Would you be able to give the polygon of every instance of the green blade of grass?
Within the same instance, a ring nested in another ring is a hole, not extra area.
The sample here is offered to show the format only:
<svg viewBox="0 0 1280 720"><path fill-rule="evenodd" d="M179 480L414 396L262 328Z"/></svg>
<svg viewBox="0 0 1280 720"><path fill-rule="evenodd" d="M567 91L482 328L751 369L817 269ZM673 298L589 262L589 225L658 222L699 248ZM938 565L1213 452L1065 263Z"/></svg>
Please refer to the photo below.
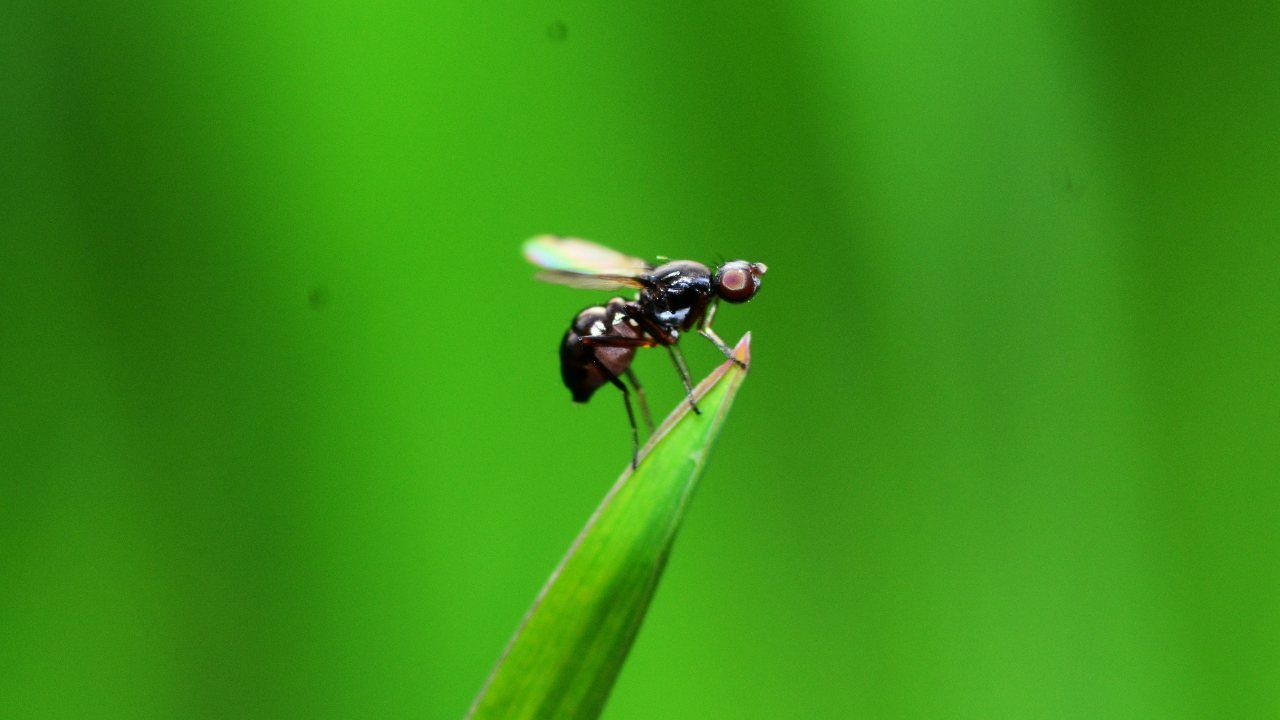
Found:
<svg viewBox="0 0 1280 720"><path fill-rule="evenodd" d="M637 469L625 471L593 514L535 600L466 716L472 720L542 718L586 719L598 717L636 635L660 577L687 504L715 438L747 371L729 360L701 382L693 392L702 414L691 413L687 401L670 414L644 447ZM749 333L739 341L733 355L745 365L749 362Z"/></svg>

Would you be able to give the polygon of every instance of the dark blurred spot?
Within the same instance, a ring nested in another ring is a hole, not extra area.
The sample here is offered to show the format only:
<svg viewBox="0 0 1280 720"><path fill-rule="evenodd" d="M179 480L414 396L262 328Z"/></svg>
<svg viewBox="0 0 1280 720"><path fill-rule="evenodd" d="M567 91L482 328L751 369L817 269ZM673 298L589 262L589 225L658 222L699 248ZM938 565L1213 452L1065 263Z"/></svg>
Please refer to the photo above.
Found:
<svg viewBox="0 0 1280 720"><path fill-rule="evenodd" d="M330 295L327 287L321 285L311 289L308 294L308 303L313 310L323 310L328 304L330 299Z"/></svg>
<svg viewBox="0 0 1280 720"><path fill-rule="evenodd" d="M1067 199L1076 199L1080 194L1081 189L1070 168L1064 165L1056 168L1052 171L1051 178L1051 185L1056 194Z"/></svg>
<svg viewBox="0 0 1280 720"><path fill-rule="evenodd" d="M547 31L548 37L554 42L563 42L567 40L567 35L568 31L567 26L563 21L557 20L547 27Z"/></svg>

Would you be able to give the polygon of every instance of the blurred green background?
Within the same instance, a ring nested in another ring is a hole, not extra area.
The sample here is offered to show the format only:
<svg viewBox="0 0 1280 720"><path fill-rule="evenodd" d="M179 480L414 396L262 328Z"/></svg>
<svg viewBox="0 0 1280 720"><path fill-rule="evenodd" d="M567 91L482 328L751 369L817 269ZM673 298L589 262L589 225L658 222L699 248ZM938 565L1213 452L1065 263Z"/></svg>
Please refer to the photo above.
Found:
<svg viewBox="0 0 1280 720"><path fill-rule="evenodd" d="M654 3L612 8L589 2L304 4L48 3L17 0L0 9L0 710L2 718L460 718L538 588L628 458L625 418L616 395L575 407L559 381L554 347L571 316L604 295L534 283L517 247L536 232L576 233L642 256L745 257L771 266L756 302L722 311L717 327L729 342L752 329L755 364L710 464L650 616L606 711L606 718L1277 717L1280 704L1280 9L1275 3ZM682 394L665 354L649 353L636 366L663 415ZM697 376L718 362L706 343L684 343Z"/></svg>

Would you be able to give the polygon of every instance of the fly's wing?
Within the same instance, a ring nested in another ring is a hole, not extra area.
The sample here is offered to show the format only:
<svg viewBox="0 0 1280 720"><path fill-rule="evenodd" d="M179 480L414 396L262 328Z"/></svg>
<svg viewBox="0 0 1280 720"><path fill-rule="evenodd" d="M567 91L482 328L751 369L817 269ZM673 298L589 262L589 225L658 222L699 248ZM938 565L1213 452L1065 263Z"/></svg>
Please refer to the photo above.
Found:
<svg viewBox="0 0 1280 720"><path fill-rule="evenodd" d="M542 235L529 239L524 245L524 254L529 261L545 270L564 271L585 274L640 275L651 269L647 262L583 239L548 235Z"/></svg>
<svg viewBox="0 0 1280 720"><path fill-rule="evenodd" d="M548 235L541 235L526 241L523 247L524 257L544 270L536 275L539 280L583 288L607 290L644 287L647 274L651 268L647 262L586 240Z"/></svg>

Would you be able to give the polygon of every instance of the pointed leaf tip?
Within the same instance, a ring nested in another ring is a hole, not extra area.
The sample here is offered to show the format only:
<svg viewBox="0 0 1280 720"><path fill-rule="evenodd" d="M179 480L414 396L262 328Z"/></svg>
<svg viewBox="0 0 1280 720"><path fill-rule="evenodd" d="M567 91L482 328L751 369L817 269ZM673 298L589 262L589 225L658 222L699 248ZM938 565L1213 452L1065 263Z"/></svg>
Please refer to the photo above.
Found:
<svg viewBox="0 0 1280 720"><path fill-rule="evenodd" d="M733 353L733 358L740 361L745 365L749 367L750 363L750 347L751 333L747 332L742 337L734 348Z"/></svg>
<svg viewBox="0 0 1280 720"><path fill-rule="evenodd" d="M699 383L692 393L703 413L692 414L688 402L681 402L649 440L637 469L627 468L611 488L533 602L469 710L467 720L537 720L552 717L568 720L595 720L601 712L643 620L710 449L744 379L750 356L748 334L736 344L730 357Z"/></svg>

